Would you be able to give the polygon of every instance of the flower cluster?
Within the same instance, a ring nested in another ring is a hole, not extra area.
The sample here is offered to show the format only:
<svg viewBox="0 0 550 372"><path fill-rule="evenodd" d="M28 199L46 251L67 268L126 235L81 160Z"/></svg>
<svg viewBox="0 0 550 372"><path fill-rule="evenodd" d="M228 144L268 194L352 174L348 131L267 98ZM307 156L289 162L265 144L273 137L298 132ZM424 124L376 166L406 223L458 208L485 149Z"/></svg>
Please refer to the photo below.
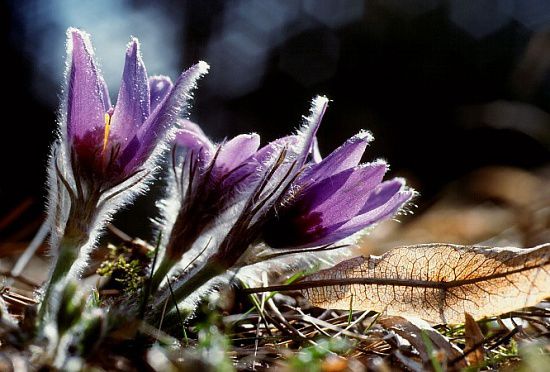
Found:
<svg viewBox="0 0 550 372"><path fill-rule="evenodd" d="M155 173L159 156L172 146L173 173L172 194L162 205L167 218L162 229L167 237L159 248L161 260L153 260L151 278L145 285L140 313L156 314L167 295L168 274L177 274L171 294L177 301L186 299L211 280L230 271L265 259L259 250L295 252L332 245L353 236L365 228L392 217L411 199L414 193L401 179L382 180L389 166L383 161L360 163L372 135L362 130L323 159L318 151L316 135L329 100L321 96L314 99L309 115L296 133L260 146L259 134L242 134L221 143L212 142L198 126L183 117L187 101L197 79L209 69L203 61L182 74L174 84L165 76L148 77L137 39L131 39L126 52L124 70L116 104L112 105L106 84L97 65L88 34L75 29L68 29L67 84L60 117L60 138L53 146L50 176L50 219L53 251L57 254L41 308L42 315L53 312L48 305L50 288L64 288L63 283L76 276L110 215L145 187ZM151 293L157 295L151 309L146 306Z"/></svg>
<svg viewBox="0 0 550 372"><path fill-rule="evenodd" d="M328 103L326 97L317 97L313 102L310 114L297 134L278 139L260 148L258 134L240 135L221 144L213 144L194 123L187 122L176 140L186 151L176 176L179 195L179 208L166 249L164 259L156 273L155 288L173 266L180 264L188 270L179 276L174 289L175 299L185 299L213 277L239 265L244 253L259 246L290 251L332 245L376 223L392 217L412 198L414 192L405 186L403 179L382 180L389 166L381 159L371 163L361 163L361 158L372 136L367 132L361 131L323 159L320 157L315 136ZM197 270L188 269L192 264Z"/></svg>

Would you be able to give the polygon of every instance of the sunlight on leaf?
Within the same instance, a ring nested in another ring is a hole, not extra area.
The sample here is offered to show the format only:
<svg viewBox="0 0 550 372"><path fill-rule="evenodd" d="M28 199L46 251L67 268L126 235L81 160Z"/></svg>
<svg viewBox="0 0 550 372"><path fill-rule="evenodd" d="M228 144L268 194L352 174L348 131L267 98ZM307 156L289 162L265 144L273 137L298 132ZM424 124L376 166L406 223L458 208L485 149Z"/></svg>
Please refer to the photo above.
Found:
<svg viewBox="0 0 550 372"><path fill-rule="evenodd" d="M550 243L531 249L507 248L494 248L474 246L461 246L446 244L428 244L396 248L381 256L357 257L307 277L295 285L312 304L320 307L347 310L353 295L354 310L369 310L385 312L389 315L415 316L436 323L464 323L464 312L471 314L475 319L502 314L520 308L534 305L550 295Z"/></svg>

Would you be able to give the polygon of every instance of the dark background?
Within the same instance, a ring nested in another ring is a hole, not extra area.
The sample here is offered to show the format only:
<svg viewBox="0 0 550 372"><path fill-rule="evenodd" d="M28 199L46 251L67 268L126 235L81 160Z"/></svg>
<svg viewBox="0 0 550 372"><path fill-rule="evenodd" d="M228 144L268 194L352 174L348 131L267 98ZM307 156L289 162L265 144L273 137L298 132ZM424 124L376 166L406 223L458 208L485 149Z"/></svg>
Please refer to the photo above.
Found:
<svg viewBox="0 0 550 372"><path fill-rule="evenodd" d="M504 0L500 1L374 0L303 0L273 1L269 0L125 1L13 0L1 4L3 87L8 99L3 101L0 155L0 238L24 237L16 227L6 231L11 215L28 222L28 234L39 224L45 193L45 163L55 127L55 115L64 65L65 28L72 25L90 32L114 100L123 63L124 47L131 34L141 38L145 62L151 74L169 74L174 79L180 71L202 58L211 64L211 73L200 82L190 117L216 140L243 132L257 131L266 142L296 129L313 96L325 93L332 101L320 131L320 147L324 155L363 127L371 131L376 139L367 152L368 159L383 157L391 163L393 174L405 176L422 194L417 204L429 201L443 186L465 174L486 165L511 165L532 170L548 164L550 136L550 1Z"/></svg>

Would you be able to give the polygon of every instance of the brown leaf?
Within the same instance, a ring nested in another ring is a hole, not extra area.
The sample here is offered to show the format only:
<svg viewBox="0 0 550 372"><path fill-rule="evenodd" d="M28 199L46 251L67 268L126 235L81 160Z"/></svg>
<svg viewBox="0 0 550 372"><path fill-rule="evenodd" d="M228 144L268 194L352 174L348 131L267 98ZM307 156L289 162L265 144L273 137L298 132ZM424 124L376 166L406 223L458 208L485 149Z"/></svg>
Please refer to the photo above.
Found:
<svg viewBox="0 0 550 372"><path fill-rule="evenodd" d="M465 312L465 348L464 352L469 365L478 366L482 364L484 360L484 352L483 345L484 337L479 326L471 315Z"/></svg>
<svg viewBox="0 0 550 372"><path fill-rule="evenodd" d="M401 337L407 340L417 351L423 363L423 370L425 370L425 366L429 365L431 356L429 355L427 347L422 338L422 331L426 334L435 349L442 351L442 355L444 356L444 360L438 361L445 365L450 361L461 357L462 352L446 338L426 323L418 320L407 319L397 316L391 317L382 317L376 322L381 326L394 332ZM461 368L466 367L466 363L461 359L454 367Z"/></svg>
<svg viewBox="0 0 550 372"><path fill-rule="evenodd" d="M550 295L550 244L530 249L506 248L493 248L474 246L462 246L446 244L428 244L396 248L381 256L357 257L307 277L290 287L302 290L303 295L314 305L319 307L349 310L351 304L354 310L372 310L393 315L405 315L419 317L431 322L462 323L465 311L477 319L500 314L524 307L534 305Z"/></svg>

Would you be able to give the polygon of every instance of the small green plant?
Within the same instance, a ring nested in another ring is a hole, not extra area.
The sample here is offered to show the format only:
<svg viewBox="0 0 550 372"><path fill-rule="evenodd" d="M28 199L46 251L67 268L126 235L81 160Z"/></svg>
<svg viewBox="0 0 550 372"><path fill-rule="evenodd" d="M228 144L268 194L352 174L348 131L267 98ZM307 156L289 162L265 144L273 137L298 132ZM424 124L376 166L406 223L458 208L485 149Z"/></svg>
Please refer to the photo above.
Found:
<svg viewBox="0 0 550 372"><path fill-rule="evenodd" d="M148 262L148 258L149 254L144 254L136 253L136 249L130 248L124 245L120 246L109 244L109 253L106 259L97 270L98 275L109 278L111 282L109 286L124 291L135 292L142 288L146 277L146 266Z"/></svg>

